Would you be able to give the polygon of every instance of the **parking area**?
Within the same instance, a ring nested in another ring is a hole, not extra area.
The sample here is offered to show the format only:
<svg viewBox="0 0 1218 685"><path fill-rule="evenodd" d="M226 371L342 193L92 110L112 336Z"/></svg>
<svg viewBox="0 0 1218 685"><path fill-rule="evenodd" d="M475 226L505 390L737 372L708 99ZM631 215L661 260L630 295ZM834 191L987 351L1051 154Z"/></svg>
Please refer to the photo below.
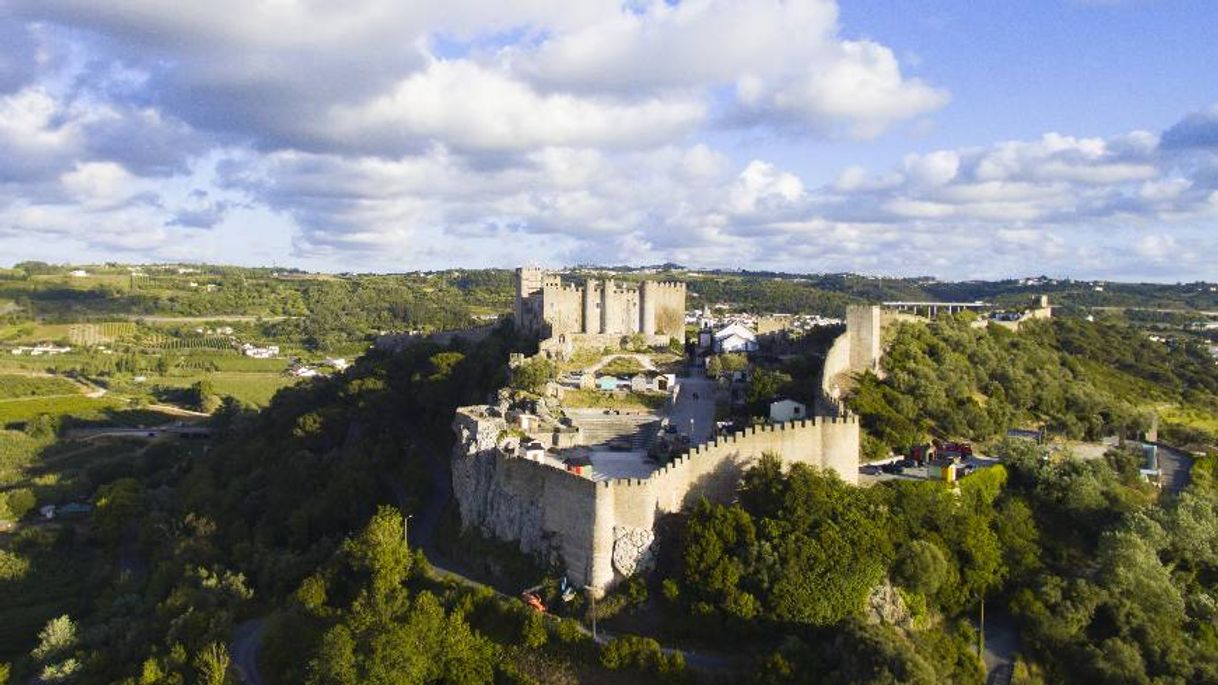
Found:
<svg viewBox="0 0 1218 685"><path fill-rule="evenodd" d="M895 480L940 480L940 477L932 477L927 466L913 464L912 460L897 457L861 465L859 472L859 484L867 486L880 482ZM975 454L961 460L961 468L956 477L964 477L978 469L998 464L999 459Z"/></svg>

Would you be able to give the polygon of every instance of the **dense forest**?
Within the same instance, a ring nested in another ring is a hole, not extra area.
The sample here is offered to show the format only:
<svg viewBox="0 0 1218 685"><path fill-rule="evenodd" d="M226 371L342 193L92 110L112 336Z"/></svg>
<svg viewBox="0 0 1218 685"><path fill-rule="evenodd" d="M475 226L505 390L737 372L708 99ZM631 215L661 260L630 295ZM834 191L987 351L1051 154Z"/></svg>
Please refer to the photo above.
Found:
<svg viewBox="0 0 1218 685"><path fill-rule="evenodd" d="M1102 460L1085 462L1071 458L1048 462L1030 442L1004 444L1005 463L964 478L957 492L939 482L892 481L863 490L847 486L835 477L797 464L785 476L776 461L764 461L746 474L736 505L698 505L678 534L679 557L663 587L674 632L701 636L724 649L758 652L753 681L761 683L980 683L984 672L976 656L976 619L985 601L992 621L1012 616L1022 644L1013 682L1197 683L1218 681L1218 604L1218 495L1208 461L1190 487L1177 497L1161 495L1138 475L1136 454L1116 450Z"/></svg>

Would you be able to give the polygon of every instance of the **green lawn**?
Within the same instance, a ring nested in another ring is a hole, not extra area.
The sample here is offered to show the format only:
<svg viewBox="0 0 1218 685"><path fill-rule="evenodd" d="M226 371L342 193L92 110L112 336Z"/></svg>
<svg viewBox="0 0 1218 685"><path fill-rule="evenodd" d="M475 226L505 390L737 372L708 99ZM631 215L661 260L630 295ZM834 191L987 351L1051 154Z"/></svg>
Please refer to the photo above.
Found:
<svg viewBox="0 0 1218 685"><path fill-rule="evenodd" d="M278 374L237 373L230 372L221 372L208 375L219 394L231 396L243 402L260 406L265 406L279 389L295 384L300 380Z"/></svg>
<svg viewBox="0 0 1218 685"><path fill-rule="evenodd" d="M662 393L639 393L629 392L620 397L613 394L598 390L576 389L568 389L564 391L563 406L574 408L644 409L649 410L656 410L662 408L668 396Z"/></svg>

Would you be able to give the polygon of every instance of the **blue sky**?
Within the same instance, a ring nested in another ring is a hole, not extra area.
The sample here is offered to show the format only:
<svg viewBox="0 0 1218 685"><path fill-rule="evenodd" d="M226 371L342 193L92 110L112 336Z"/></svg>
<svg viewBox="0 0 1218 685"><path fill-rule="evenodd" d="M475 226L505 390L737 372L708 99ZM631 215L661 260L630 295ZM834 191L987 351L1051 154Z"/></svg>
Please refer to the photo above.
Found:
<svg viewBox="0 0 1218 685"><path fill-rule="evenodd" d="M835 3L831 0L638 2L407 3L393 0L215 0L190 9L157 0L0 0L0 263L31 259L84 262L185 260L367 271L520 264L685 262L692 265L972 278L1036 274L1159 281L1218 279L1218 45L1208 33L1218 24L1218 4L1164 0L929 1Z"/></svg>

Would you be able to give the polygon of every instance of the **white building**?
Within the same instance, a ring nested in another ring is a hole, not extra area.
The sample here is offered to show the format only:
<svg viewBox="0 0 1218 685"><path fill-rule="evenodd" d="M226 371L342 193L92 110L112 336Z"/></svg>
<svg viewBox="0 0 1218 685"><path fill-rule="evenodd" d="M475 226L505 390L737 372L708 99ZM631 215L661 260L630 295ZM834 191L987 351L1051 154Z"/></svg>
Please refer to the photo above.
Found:
<svg viewBox="0 0 1218 685"><path fill-rule="evenodd" d="M532 441L523 446L523 453L525 458L536 461L542 461L545 459L546 453L545 447L539 441Z"/></svg>
<svg viewBox="0 0 1218 685"><path fill-rule="evenodd" d="M79 278L86 277L89 275L87 271L82 269L77 269L69 272L69 276Z"/></svg>
<svg viewBox="0 0 1218 685"><path fill-rule="evenodd" d="M783 399L771 403L769 415L771 422L778 423L785 423L794 420L800 420L807 417L807 408L805 404L789 399Z"/></svg>
<svg viewBox="0 0 1218 685"><path fill-rule="evenodd" d="M268 359L276 357L280 351L279 345L269 345L265 347L258 347L246 342L241 348L244 355L251 358Z"/></svg>
<svg viewBox="0 0 1218 685"><path fill-rule="evenodd" d="M716 353L744 352L756 351L759 347L757 342L755 333L748 328L738 323L733 323L715 333L713 346Z"/></svg>

